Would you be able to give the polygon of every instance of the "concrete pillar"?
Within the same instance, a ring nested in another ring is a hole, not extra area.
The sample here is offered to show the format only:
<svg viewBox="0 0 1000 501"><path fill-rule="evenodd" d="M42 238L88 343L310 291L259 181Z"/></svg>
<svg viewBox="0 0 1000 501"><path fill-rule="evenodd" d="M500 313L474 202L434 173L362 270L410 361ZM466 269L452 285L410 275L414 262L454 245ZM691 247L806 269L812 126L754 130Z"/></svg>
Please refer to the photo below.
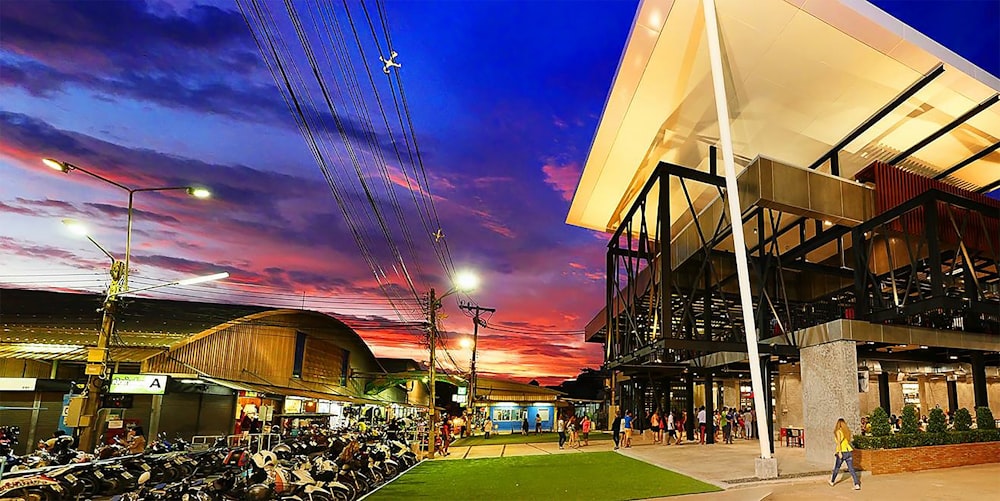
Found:
<svg viewBox="0 0 1000 501"><path fill-rule="evenodd" d="M975 407L989 407L984 357L982 352L973 352L971 356L972 366L972 372Z"/></svg>
<svg viewBox="0 0 1000 501"><path fill-rule="evenodd" d="M857 355L855 342L842 340L802 348L800 352L801 360L802 395L805 432L806 460L812 463L823 464L829 463L835 444L833 433L834 426L839 418L844 418L851 430L859 430L860 418L857 377Z"/></svg>
<svg viewBox="0 0 1000 501"><path fill-rule="evenodd" d="M723 405L730 408L734 407L738 408L740 404L740 383L739 379L729 379L724 381L723 386L722 397Z"/></svg>
<svg viewBox="0 0 1000 501"><path fill-rule="evenodd" d="M886 413L888 415L892 415L891 406L889 384L889 376L888 372L884 371L878 374L878 386L880 405Z"/></svg>

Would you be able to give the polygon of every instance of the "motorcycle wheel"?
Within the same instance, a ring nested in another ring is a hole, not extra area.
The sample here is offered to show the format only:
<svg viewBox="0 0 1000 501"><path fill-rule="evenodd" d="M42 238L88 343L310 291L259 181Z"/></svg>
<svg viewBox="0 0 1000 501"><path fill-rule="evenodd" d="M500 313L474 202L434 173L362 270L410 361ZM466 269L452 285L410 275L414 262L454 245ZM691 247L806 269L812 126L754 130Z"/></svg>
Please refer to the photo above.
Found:
<svg viewBox="0 0 1000 501"><path fill-rule="evenodd" d="M78 482L82 485L82 489L80 495L83 499L88 499L98 495L99 485L94 479L84 475L78 476Z"/></svg>
<svg viewBox="0 0 1000 501"><path fill-rule="evenodd" d="M11 493L14 499L23 499L27 501L57 501L60 497L55 493L47 490L34 488L25 488Z"/></svg>
<svg viewBox="0 0 1000 501"><path fill-rule="evenodd" d="M399 472L395 466L387 465L385 467L385 479L388 480L396 477Z"/></svg>
<svg viewBox="0 0 1000 501"><path fill-rule="evenodd" d="M356 478L355 483L357 490L357 497L360 497L367 493L371 490L371 486L369 485L367 481L361 478Z"/></svg>

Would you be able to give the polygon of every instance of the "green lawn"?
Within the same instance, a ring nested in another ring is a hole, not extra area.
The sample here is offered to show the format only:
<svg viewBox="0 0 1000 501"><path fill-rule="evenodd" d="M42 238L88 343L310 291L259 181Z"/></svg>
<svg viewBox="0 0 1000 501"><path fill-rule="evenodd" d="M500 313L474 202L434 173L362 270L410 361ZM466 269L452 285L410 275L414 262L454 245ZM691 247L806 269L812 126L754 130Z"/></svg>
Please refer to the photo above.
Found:
<svg viewBox="0 0 1000 501"><path fill-rule="evenodd" d="M536 434L532 433L526 436L519 433L513 434L493 435L487 440L481 435L459 439L452 443L451 446L503 445L508 444L545 443L558 442L558 433L547 432L547 433ZM589 440L592 441L612 440L611 433L591 432Z"/></svg>
<svg viewBox="0 0 1000 501"><path fill-rule="evenodd" d="M580 454L567 454L424 462L367 498L372 501L387 500L436 500L456 494L473 493L477 499L503 500L533 500L552 499L608 501L638 499L719 491L718 487L612 452L597 452Z"/></svg>

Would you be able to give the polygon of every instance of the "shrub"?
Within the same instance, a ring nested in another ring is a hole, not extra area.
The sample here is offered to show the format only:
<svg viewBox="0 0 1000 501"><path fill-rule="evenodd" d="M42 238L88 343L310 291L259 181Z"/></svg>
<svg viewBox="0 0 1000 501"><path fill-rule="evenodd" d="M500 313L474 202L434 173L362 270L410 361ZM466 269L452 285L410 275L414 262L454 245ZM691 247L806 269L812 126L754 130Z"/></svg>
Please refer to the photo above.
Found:
<svg viewBox="0 0 1000 501"><path fill-rule="evenodd" d="M886 436L856 436L853 441L853 446L858 449L892 449L899 448L970 443L1000 441L1000 430L977 430L936 433L898 434Z"/></svg>
<svg viewBox="0 0 1000 501"><path fill-rule="evenodd" d="M914 434L919 432L919 417L915 406L911 405L907 405L903 408L902 417L902 422L900 432L904 434Z"/></svg>
<svg viewBox="0 0 1000 501"><path fill-rule="evenodd" d="M891 434L891 429L888 416L884 409L880 407L875 407L869 417L869 421L871 425L871 435L875 437L883 437Z"/></svg>
<svg viewBox="0 0 1000 501"><path fill-rule="evenodd" d="M956 412L953 418L954 426L954 431L967 431L971 429L972 419L971 414L967 408L959 408Z"/></svg>
<svg viewBox="0 0 1000 501"><path fill-rule="evenodd" d="M984 406L984 407L976 407L976 414L977 428L980 430L991 430L996 429L996 425L994 417L990 409Z"/></svg>
<svg viewBox="0 0 1000 501"><path fill-rule="evenodd" d="M927 429L927 433L944 433L947 429L946 420L943 409L938 408L933 408L930 413Z"/></svg>

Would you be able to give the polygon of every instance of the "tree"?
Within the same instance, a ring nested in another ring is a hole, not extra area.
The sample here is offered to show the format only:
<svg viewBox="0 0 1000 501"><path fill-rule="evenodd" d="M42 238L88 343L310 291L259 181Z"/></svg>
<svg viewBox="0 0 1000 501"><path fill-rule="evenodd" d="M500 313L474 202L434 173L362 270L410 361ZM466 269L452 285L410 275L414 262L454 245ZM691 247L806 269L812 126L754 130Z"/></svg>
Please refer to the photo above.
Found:
<svg viewBox="0 0 1000 501"><path fill-rule="evenodd" d="M967 408L959 408L956 412L953 418L954 422L954 431L966 431L970 430L972 422L971 414Z"/></svg>
<svg viewBox="0 0 1000 501"><path fill-rule="evenodd" d="M871 434L877 437L890 435L891 431L888 415L882 407L876 407L870 414L869 419L871 426Z"/></svg>
<svg viewBox="0 0 1000 501"><path fill-rule="evenodd" d="M915 406L911 404L904 407L902 414L902 423L900 432L906 434L914 434L919 432L919 417Z"/></svg>
<svg viewBox="0 0 1000 501"><path fill-rule="evenodd" d="M995 429L996 425L994 417L989 407L982 406L984 407L976 407L976 413L977 429L982 430Z"/></svg>
<svg viewBox="0 0 1000 501"><path fill-rule="evenodd" d="M947 431L946 420L945 415L943 410L939 408L933 408L930 413L927 429L928 433L943 433Z"/></svg>

